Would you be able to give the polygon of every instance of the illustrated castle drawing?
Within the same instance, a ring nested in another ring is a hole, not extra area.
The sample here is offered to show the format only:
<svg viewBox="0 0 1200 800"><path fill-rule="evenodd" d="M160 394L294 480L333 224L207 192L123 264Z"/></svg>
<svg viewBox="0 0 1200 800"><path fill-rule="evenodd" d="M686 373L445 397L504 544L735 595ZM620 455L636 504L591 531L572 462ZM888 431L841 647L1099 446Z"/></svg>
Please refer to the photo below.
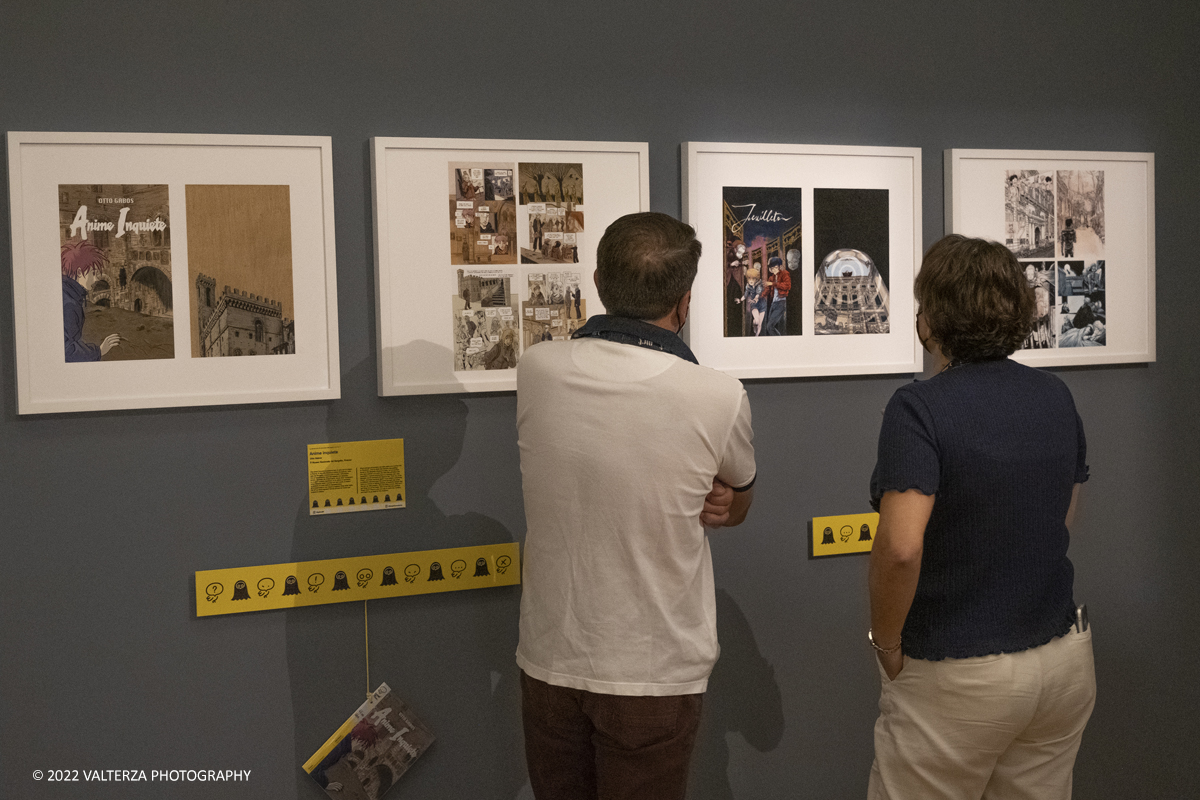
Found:
<svg viewBox="0 0 1200 800"><path fill-rule="evenodd" d="M207 357L282 354L295 353L295 322L282 317L282 303L227 286L217 298L215 280L201 273L196 280L201 356Z"/></svg>
<svg viewBox="0 0 1200 800"><path fill-rule="evenodd" d="M457 273L459 294L468 305L473 304L477 307L497 307L509 305L510 300L511 282L511 276L506 274L494 276L465 275L463 269L458 269Z"/></svg>

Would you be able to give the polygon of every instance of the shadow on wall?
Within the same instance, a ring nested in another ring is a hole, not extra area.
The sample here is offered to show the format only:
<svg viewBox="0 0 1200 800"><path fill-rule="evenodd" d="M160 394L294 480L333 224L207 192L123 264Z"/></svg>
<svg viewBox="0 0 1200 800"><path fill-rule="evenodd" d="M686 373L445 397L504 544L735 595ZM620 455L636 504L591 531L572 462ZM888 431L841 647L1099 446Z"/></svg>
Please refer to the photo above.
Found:
<svg viewBox="0 0 1200 800"><path fill-rule="evenodd" d="M748 621L727 591L716 589L717 626L721 653L710 677L705 698L704 713L692 761L688 795L691 800L732 800L734 796L728 779L729 751L726 735L731 732L740 733L749 745L762 752L773 750L781 741L785 726L780 689L776 681L774 668L760 653Z"/></svg>
<svg viewBox="0 0 1200 800"><path fill-rule="evenodd" d="M520 722L518 671L515 662L520 592L517 586L370 601L369 608L369 678L373 688L384 681L424 719L438 739L401 779L399 790L406 798L515 797L526 781ZM299 499L292 555L295 561L512 542L513 535L495 520L476 513L446 516L427 495L434 483L459 461L469 409L456 395L378 398L373 360L367 360L342 377L342 398L330 407L325 442L396 438L405 439L406 509L309 517L306 496ZM368 689L364 653L364 609L361 603L342 603L287 611L287 652L295 725L297 770L362 702ZM414 357L452 359L449 350L426 342L413 342ZM326 796L314 780L301 773L301 797L322 798Z"/></svg>

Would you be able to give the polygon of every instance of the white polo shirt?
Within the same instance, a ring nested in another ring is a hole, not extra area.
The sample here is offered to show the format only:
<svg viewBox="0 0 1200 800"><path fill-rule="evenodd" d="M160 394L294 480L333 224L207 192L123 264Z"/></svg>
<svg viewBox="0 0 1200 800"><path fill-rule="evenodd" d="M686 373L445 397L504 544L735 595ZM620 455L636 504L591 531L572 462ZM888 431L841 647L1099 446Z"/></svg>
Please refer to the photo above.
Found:
<svg viewBox="0 0 1200 800"><path fill-rule="evenodd" d="M532 677L556 685L610 694L659 696L703 692L719 651L716 634L714 585L709 546L699 517L714 476L735 488L751 484L756 474L748 398L739 380L664 352L593 338L538 343L523 354L518 371L518 429L527 527L517 664Z"/></svg>

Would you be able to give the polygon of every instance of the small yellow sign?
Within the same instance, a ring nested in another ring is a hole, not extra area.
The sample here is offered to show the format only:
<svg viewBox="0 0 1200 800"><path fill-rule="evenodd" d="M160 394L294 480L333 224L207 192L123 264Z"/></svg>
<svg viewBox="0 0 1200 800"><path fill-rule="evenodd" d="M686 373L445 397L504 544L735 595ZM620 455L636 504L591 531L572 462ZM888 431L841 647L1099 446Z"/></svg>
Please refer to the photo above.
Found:
<svg viewBox="0 0 1200 800"><path fill-rule="evenodd" d="M828 556L870 552L878 526L879 514L873 513L866 513L820 517L814 517L812 521L810 557L814 558Z"/></svg>
<svg viewBox="0 0 1200 800"><path fill-rule="evenodd" d="M378 440L308 445L309 493L310 515L399 508L405 508L405 480L403 439Z"/></svg>
<svg viewBox="0 0 1200 800"><path fill-rule="evenodd" d="M258 566L199 571L195 573L197 617L335 603L520 584L519 544L512 543Z"/></svg>

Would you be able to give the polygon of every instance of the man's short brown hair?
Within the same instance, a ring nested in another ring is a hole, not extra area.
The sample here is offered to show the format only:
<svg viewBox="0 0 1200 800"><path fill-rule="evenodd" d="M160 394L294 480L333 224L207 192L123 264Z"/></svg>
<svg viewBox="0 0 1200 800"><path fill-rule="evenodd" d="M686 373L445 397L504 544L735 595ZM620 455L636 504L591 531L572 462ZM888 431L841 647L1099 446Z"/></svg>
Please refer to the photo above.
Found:
<svg viewBox="0 0 1200 800"><path fill-rule="evenodd" d="M643 320L658 320L670 313L690 289L696 275L701 246L692 227L666 214L655 212L641 212L620 217L609 226L600 241L597 253L597 287L601 301L610 315Z"/></svg>
<svg viewBox="0 0 1200 800"><path fill-rule="evenodd" d="M1018 348L1033 329L1036 304L1033 288L1028 285L1020 264L1009 249L996 242L953 234L938 241L927 251L915 283L915 295L932 339L936 340L945 356L956 361L987 361L1006 357Z"/></svg>

